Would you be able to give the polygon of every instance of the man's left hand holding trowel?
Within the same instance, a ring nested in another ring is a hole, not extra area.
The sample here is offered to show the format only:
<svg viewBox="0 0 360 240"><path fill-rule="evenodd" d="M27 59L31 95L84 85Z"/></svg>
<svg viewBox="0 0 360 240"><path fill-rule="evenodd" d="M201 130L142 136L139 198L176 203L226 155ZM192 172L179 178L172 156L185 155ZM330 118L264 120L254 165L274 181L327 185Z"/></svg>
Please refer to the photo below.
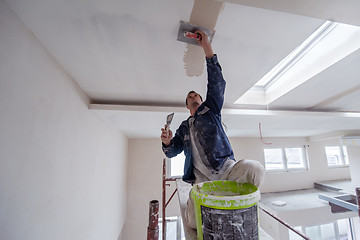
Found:
<svg viewBox="0 0 360 240"><path fill-rule="evenodd" d="M161 139L165 146L169 146L171 142L172 136L172 131L170 129L170 125L172 121L174 114L174 113L167 115L167 117L165 127L161 129L162 133L161 135Z"/></svg>

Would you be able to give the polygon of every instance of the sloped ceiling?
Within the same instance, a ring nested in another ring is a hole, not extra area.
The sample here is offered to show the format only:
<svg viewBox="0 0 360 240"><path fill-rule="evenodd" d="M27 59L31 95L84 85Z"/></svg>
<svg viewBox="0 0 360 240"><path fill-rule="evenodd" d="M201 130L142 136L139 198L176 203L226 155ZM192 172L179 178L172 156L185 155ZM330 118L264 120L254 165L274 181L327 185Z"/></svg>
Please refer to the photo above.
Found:
<svg viewBox="0 0 360 240"><path fill-rule="evenodd" d="M129 137L158 137L168 113L175 112L174 122L171 128L175 128L189 115L184 105L185 96L189 90L196 90L204 96L206 91L206 70L199 76L187 76L184 65L184 57L187 45L176 40L180 20L189 21L194 7L194 0L139 0L127 1L105 0L99 1L61 0L6 0L8 4L28 28L63 68L78 84L92 100L93 104L88 108L111 126L121 130ZM280 136L309 136L342 130L360 129L360 81L360 49L265 107L235 105L234 102L257 82L263 76L328 19L360 26L360 16L355 9L360 9L360 1L316 1L293 1L290 5L286 0L269 1L224 1L214 28L215 34L212 45L219 58L227 84L223 118L230 136L240 136L253 137L259 136L258 123L262 123L262 132L265 137ZM203 9L203 14L207 14L208 0L195 0ZM353 112L350 115L343 112Z"/></svg>

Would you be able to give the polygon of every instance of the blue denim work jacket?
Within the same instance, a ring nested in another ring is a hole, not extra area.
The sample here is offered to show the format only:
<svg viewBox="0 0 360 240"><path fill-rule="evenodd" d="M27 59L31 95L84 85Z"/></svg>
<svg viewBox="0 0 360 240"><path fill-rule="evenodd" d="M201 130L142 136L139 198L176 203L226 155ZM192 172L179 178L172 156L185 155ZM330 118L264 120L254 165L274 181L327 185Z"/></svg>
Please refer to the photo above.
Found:
<svg viewBox="0 0 360 240"><path fill-rule="evenodd" d="M219 171L227 158L234 159L233 151L222 125L221 114L221 110L223 105L225 88L226 83L223 77L221 67L215 54L212 58L206 58L208 77L207 92L206 99L199 107L194 115L194 127L196 132L194 139L199 142L204 151L213 171ZM192 150L188 121L190 117L188 119L182 122L171 141L170 145L166 147L163 143L162 147L163 151L168 158L171 158L184 151L185 157L184 174L182 179L187 182L193 183L195 179Z"/></svg>

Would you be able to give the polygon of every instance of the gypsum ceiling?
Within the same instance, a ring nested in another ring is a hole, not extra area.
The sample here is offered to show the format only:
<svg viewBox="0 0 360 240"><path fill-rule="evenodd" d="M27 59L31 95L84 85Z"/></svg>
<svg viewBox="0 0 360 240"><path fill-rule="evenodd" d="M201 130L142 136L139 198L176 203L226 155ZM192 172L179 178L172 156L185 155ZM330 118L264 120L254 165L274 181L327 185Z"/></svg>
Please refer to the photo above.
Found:
<svg viewBox="0 0 360 240"><path fill-rule="evenodd" d="M204 65L202 75L189 77L186 73L184 63L184 55L187 48L186 44L176 40L180 20L189 21L195 8L194 1L147 1L143 0L133 1L76 1L6 0L8 4L28 28L74 81L79 85L95 104L90 106L91 110L113 128L120 129L129 137L158 137L168 112L175 112L174 122L171 128L175 129L188 114L184 104L185 96L189 90L195 90L204 96L206 92L206 73ZM267 137L284 136L310 136L335 131L360 129L360 122L356 113L360 111L360 107L357 103L360 97L359 82L360 70L357 66L360 59L360 50L356 51L299 86L266 106L250 105L234 105L235 101L246 92L262 77L328 19L360 26L360 18L354 11L360 4L355 1L334 1L324 9L320 3L304 2L300 5L291 6L284 1L275 1L271 6L265 1L224 1L216 19L215 34L212 45L219 58L227 84L223 115L229 136L250 137L259 136L258 123L262 123L262 134ZM195 1L201 5L205 16L209 0ZM241 112L234 113L238 109L247 109L246 114ZM355 113L349 115L343 112Z"/></svg>

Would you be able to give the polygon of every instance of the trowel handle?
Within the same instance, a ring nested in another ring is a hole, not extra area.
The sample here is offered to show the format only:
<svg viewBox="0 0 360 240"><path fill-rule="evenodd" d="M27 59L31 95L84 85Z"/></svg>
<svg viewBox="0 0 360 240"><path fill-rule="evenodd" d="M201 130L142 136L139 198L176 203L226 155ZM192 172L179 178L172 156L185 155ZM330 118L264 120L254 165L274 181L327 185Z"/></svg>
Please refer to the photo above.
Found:
<svg viewBox="0 0 360 240"><path fill-rule="evenodd" d="M166 131L168 137L169 134L169 127L166 123L165 128Z"/></svg>
<svg viewBox="0 0 360 240"><path fill-rule="evenodd" d="M201 35L197 33L194 33L186 31L185 30L184 35L185 37L194 39L201 40Z"/></svg>

